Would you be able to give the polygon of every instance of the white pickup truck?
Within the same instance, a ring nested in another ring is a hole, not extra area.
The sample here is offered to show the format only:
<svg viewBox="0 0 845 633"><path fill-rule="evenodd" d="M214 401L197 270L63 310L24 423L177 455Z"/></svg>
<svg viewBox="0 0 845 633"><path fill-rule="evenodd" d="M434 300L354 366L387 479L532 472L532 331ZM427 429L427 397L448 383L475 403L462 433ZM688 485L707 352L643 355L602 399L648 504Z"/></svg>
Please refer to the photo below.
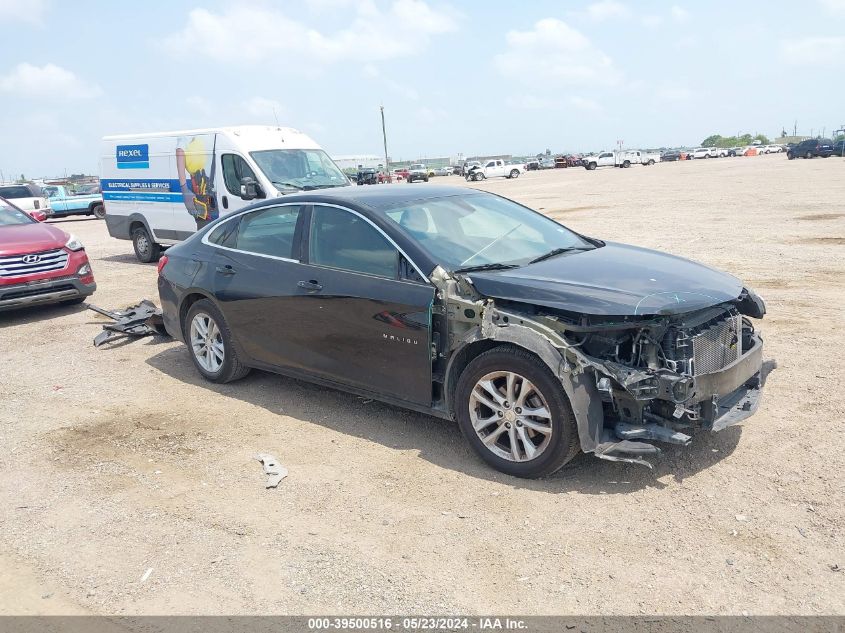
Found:
<svg viewBox="0 0 845 633"><path fill-rule="evenodd" d="M502 177L507 178L517 178L525 169L524 165L507 164L502 160L496 159L492 159L480 166L474 166L471 170L466 173L465 178L468 181L472 180L479 181L488 178Z"/></svg>
<svg viewBox="0 0 845 633"><path fill-rule="evenodd" d="M648 166L653 165L661 160L659 154L646 152L638 150L625 150L627 151L603 152L597 155L586 156L581 161L586 170L594 170L598 167L614 167L627 168L635 164L640 164Z"/></svg>

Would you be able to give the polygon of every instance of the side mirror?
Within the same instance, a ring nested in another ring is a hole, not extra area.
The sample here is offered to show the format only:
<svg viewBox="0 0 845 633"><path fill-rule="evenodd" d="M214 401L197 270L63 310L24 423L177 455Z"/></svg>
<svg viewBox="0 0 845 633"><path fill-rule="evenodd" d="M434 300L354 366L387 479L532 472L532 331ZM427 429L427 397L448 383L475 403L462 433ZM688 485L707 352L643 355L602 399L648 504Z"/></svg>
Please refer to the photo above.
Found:
<svg viewBox="0 0 845 633"><path fill-rule="evenodd" d="M38 222L44 222L47 218L47 214L43 211L34 211L30 213L31 217Z"/></svg>
<svg viewBox="0 0 845 633"><path fill-rule="evenodd" d="M251 177L245 176L240 180L240 197L245 200L252 200L261 197L262 191L259 184Z"/></svg>

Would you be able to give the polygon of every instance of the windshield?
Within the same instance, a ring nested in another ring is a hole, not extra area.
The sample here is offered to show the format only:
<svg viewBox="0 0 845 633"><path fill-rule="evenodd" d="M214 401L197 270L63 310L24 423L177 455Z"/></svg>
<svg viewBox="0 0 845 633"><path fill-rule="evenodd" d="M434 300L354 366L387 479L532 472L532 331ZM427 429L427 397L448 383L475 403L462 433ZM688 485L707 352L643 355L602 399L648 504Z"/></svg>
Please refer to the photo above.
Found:
<svg viewBox="0 0 845 633"><path fill-rule="evenodd" d="M0 226L17 225L32 223L36 221L23 212L7 203L0 200Z"/></svg>
<svg viewBox="0 0 845 633"><path fill-rule="evenodd" d="M280 190L288 188L309 190L314 189L349 185L349 181L323 150L315 149L304 149L288 150L275 149L251 152L251 156L270 181Z"/></svg>
<svg viewBox="0 0 845 633"><path fill-rule="evenodd" d="M461 268L483 266L489 264L523 265L556 249L591 249L595 246L549 218L509 200L487 193L470 193L454 196L418 201L385 211L386 216L405 230L443 267L453 271Z"/></svg>

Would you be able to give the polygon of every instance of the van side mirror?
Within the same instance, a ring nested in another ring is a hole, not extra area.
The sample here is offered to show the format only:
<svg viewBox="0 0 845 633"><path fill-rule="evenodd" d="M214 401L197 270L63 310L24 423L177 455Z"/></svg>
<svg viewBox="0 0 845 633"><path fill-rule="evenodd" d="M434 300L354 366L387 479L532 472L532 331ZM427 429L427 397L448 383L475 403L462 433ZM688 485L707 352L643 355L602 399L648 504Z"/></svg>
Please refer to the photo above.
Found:
<svg viewBox="0 0 845 633"><path fill-rule="evenodd" d="M245 200L251 200L265 197L264 193L259 184L251 177L245 175L240 182L240 197Z"/></svg>

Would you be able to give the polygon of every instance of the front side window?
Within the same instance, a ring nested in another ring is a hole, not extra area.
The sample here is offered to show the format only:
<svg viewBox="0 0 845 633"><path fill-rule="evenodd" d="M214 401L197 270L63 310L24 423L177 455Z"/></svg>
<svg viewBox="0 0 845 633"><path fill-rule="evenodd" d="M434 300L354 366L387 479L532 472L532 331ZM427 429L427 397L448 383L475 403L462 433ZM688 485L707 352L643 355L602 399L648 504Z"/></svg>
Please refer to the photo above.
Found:
<svg viewBox="0 0 845 633"><path fill-rule="evenodd" d="M294 250L296 227L301 208L298 204L263 208L241 216L234 247L239 250L251 253L289 259L298 259L294 254Z"/></svg>
<svg viewBox="0 0 845 633"><path fill-rule="evenodd" d="M386 210L385 215L397 224L437 261L450 270L489 264L503 264L522 265L537 257L555 249L590 250L595 246L549 218L509 200L487 193L472 193L420 201Z"/></svg>
<svg viewBox="0 0 845 633"><path fill-rule="evenodd" d="M343 209L314 205L310 230L309 263L345 270L396 279L399 258L397 249L371 224L359 216Z"/></svg>
<svg viewBox="0 0 845 633"><path fill-rule="evenodd" d="M261 170L279 191L309 190L349 185L349 181L323 150L311 149L305 150L301 149L291 150L276 149L250 152L250 155Z"/></svg>
<svg viewBox="0 0 845 633"><path fill-rule="evenodd" d="M242 178L247 177L257 180L254 172L244 159L240 156L235 154L222 154L221 161L225 185L230 194L240 196L240 186Z"/></svg>

